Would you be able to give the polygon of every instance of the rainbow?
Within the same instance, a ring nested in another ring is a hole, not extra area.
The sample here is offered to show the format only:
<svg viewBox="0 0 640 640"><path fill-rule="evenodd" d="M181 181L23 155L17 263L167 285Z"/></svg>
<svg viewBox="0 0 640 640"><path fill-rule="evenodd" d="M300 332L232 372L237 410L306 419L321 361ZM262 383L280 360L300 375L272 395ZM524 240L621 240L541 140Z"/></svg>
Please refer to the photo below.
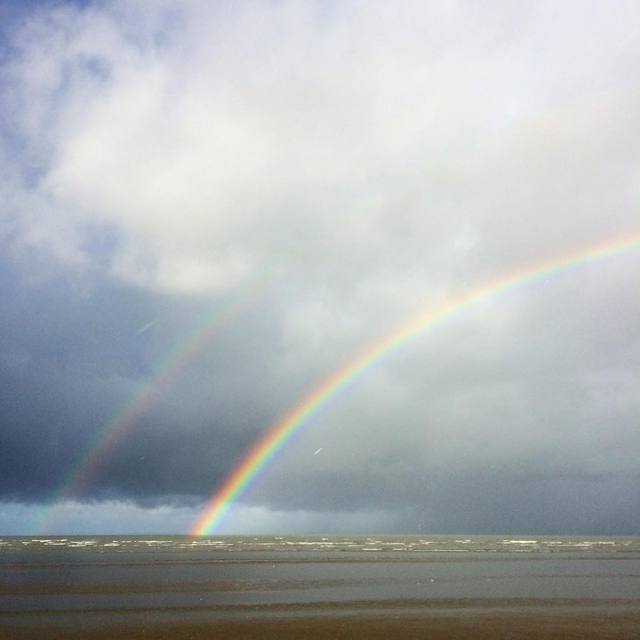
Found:
<svg viewBox="0 0 640 640"><path fill-rule="evenodd" d="M286 445L296 433L310 421L324 405L381 359L422 333L456 316L465 310L481 302L527 284L568 270L586 264L631 251L640 247L640 233L628 236L567 254L559 257L522 268L488 283L437 308L421 312L363 351L332 374L305 397L288 413L270 428L254 445L208 502L191 529L191 535L207 535L213 533L239 497L245 493L262 470Z"/></svg>
<svg viewBox="0 0 640 640"><path fill-rule="evenodd" d="M38 521L34 534L43 534L54 530L58 508L63 501L78 498L96 476L102 464L130 433L138 422L176 382L180 375L211 342L218 335L247 308L252 305L273 279L271 275L240 291L212 314L207 315L199 324L164 357L151 378L138 384L130 398L93 436L83 449L77 460L47 500L48 507Z"/></svg>

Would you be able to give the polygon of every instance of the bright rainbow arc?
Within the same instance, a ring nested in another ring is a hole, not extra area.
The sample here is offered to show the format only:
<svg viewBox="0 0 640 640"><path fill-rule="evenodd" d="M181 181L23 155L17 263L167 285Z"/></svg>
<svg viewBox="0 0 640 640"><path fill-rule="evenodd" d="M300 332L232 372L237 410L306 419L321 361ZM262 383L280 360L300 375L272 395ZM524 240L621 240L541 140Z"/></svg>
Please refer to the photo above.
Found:
<svg viewBox="0 0 640 640"><path fill-rule="evenodd" d="M206 505L191 530L191 535L208 535L214 532L236 501L246 492L258 475L291 438L313 418L324 405L381 359L417 336L477 304L515 288L582 265L634 250L640 247L640 234L634 234L624 238L578 251L524 268L490 282L438 308L422 312L397 328L381 340L372 345L326 379L260 438Z"/></svg>

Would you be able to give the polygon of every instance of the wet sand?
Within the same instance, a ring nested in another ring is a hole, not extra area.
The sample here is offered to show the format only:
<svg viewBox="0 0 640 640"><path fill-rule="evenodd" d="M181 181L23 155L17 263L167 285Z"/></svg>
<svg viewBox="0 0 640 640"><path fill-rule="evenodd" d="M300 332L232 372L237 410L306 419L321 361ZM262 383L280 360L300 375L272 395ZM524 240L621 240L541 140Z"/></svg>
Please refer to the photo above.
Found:
<svg viewBox="0 0 640 640"><path fill-rule="evenodd" d="M133 537L124 539L108 537L84 538L7 538L0 541L0 640L98 640L315 639L476 639L547 640L619 639L640 640L640 538L592 539L586 538L536 539L385 536L192 538L176 536L159 538Z"/></svg>
<svg viewBox="0 0 640 640"><path fill-rule="evenodd" d="M58 612L0 617L0 639L15 640L39 639L46 640L104 640L116 638L131 640L150 638L161 640L250 639L274 640L371 638L379 640L392 638L441 640L470 639L484 640L495 639L529 640L640 639L640 600L546 600L448 599L428 602L408 601L251 606L218 607L205 610L197 609L114 611Z"/></svg>

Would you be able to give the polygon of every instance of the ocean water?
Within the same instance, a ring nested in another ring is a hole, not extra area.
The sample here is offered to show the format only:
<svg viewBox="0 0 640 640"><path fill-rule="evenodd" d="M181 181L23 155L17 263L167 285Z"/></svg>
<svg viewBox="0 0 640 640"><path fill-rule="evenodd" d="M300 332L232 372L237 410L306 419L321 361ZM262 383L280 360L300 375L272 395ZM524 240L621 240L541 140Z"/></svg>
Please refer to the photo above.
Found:
<svg viewBox="0 0 640 640"><path fill-rule="evenodd" d="M154 611L168 615L186 611L227 612L235 607L288 606L330 603L379 603L403 601L426 604L451 599L587 600L597 602L640 603L640 537L605 538L486 536L216 536L208 537L162 536L0 537L0 621L27 619L31 616L126 615Z"/></svg>

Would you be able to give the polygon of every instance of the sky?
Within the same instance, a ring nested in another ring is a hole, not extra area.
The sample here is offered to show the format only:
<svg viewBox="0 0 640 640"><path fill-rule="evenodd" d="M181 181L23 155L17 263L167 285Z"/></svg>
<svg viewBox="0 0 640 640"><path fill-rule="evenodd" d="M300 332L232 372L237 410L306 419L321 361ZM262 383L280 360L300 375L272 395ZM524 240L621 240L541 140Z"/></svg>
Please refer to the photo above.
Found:
<svg viewBox="0 0 640 640"><path fill-rule="evenodd" d="M640 234L640 88L640 6L635 2L255 2L65 0L3 4L0 32L0 470L0 534L186 533L255 441L336 371L422 311L436 309L517 270ZM640 246L536 280L489 298L392 350L323 406L268 464L228 512L219 533L475 533L632 535L640 532Z"/></svg>

